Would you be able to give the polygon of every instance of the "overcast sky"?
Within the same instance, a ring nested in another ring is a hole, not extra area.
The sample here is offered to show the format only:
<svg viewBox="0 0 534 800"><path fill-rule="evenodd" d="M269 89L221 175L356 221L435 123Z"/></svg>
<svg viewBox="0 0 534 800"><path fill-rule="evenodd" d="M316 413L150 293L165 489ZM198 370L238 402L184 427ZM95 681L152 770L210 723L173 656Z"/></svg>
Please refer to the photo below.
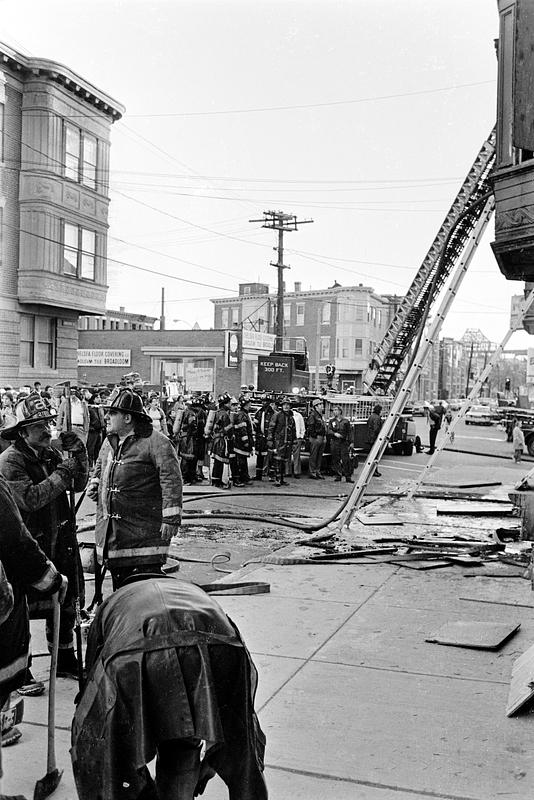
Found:
<svg viewBox="0 0 534 800"><path fill-rule="evenodd" d="M208 298L236 295L238 283L256 279L275 287L276 234L248 221L273 208L314 221L286 237L287 287L299 280L304 288L322 289L336 281L344 285L364 284L381 293L405 293L495 118L497 0L240 0L155 0L0 0L0 39L24 54L50 58L66 65L126 106L126 116L112 130L108 306L159 316L161 287L165 286L168 327L211 326L214 309ZM459 338L468 327L480 328L491 340L500 341L509 327L510 295L522 293L523 284L504 280L489 247L494 235L493 222L488 228L442 333ZM508 347L529 347L531 337L517 332ZM159 275L136 269L134 265L165 274Z"/></svg>

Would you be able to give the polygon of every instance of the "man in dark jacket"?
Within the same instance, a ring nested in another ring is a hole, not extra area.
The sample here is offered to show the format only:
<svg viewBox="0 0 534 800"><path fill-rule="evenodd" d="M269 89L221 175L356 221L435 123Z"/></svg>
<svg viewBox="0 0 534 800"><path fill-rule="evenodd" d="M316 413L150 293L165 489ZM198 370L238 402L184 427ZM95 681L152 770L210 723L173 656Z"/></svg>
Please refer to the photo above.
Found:
<svg viewBox="0 0 534 800"><path fill-rule="evenodd" d="M342 407L338 405L333 406L334 416L328 423L328 432L330 445L331 463L335 476L335 481L340 482L342 477L345 477L347 483L352 483L352 468L349 456L349 452L351 440L351 428L349 420L343 416Z"/></svg>
<svg viewBox="0 0 534 800"><path fill-rule="evenodd" d="M172 537L178 533L182 508L182 477L176 452L168 437L153 428L152 421L145 411L141 399L137 393L128 388L121 388L111 395L106 409L107 437L102 447L89 485L88 496L97 502L95 537L98 562L109 566L114 588L127 576L139 570L157 572L166 561Z"/></svg>
<svg viewBox="0 0 534 800"><path fill-rule="evenodd" d="M211 454L213 459L212 474L212 485L221 488L229 488L229 481L225 484L223 481L224 466L230 464L230 443L233 428L230 413L230 409L231 397L226 393L218 397L218 409L215 413L211 433Z"/></svg>
<svg viewBox="0 0 534 800"><path fill-rule="evenodd" d="M376 404L367 420L366 429L367 448L369 452L377 438L382 425L382 419L381 415L382 411L382 407L380 404ZM374 474L377 477L381 477L381 473L376 468Z"/></svg>
<svg viewBox="0 0 534 800"><path fill-rule="evenodd" d="M161 800L192 800L197 793L202 793L208 780L217 772L228 787L230 800L267 800L267 792L262 772L265 740L253 708L257 676L255 667L237 629L217 603L197 586L165 576L138 575L132 577L100 606L89 632L86 659L87 683L79 701L72 725L72 754L73 771L80 800L146 800L157 797ZM145 765L157 757L155 785ZM200 756L202 744L205 750L202 762Z"/></svg>
<svg viewBox="0 0 534 800"><path fill-rule="evenodd" d="M88 461L86 447L75 432L61 432L60 439L63 449L69 453L69 458L63 458L60 452L51 446L50 420L54 417L46 400L39 395L33 394L18 403L16 409L17 423L1 432L1 437L14 443L0 455L0 473L7 480L26 526L48 558L68 577L69 587L60 615L58 675L65 677L77 677L77 661L74 649L75 602L77 596L84 607L83 576L75 530L68 495L69 488L79 492L85 488L88 476ZM30 594L30 615L35 618L45 618L47 622L47 639L50 647L52 640L52 610L48 602ZM35 684L29 673L27 689L21 689L21 693L36 694L45 690L41 683Z"/></svg>
<svg viewBox="0 0 534 800"><path fill-rule="evenodd" d="M255 480L261 481L264 475L268 475L271 481L273 476L269 474L271 465L271 461L267 443L269 424L272 417L276 410L275 403L271 395L265 395L262 399L262 404L254 416L255 428L256 470Z"/></svg>
<svg viewBox="0 0 534 800"><path fill-rule="evenodd" d="M254 442L252 423L250 417L250 398L245 395L241 395L239 399L239 409L236 414L233 423L233 447L236 459L236 471L237 481L234 479L234 486L244 486L250 484L251 481L248 470L248 459L252 453Z"/></svg>
<svg viewBox="0 0 534 800"><path fill-rule="evenodd" d="M273 456L275 468L275 486L290 485L284 479L286 468L286 464L290 465L293 445L296 435L295 422L291 410L290 402L288 398L282 398L281 403L281 410L275 413L271 419L269 426L268 437L268 446Z"/></svg>
<svg viewBox="0 0 534 800"><path fill-rule="evenodd" d="M312 407L306 422L306 428L309 444L310 451L309 462L309 477L313 479L324 479L321 473L322 459L326 441L326 424L324 418L324 406L323 401L319 398L315 398L312 402Z"/></svg>
<svg viewBox="0 0 534 800"><path fill-rule="evenodd" d="M4 579L11 588L11 602L4 609L0 622L0 710L12 691L22 686L27 679L27 670L29 653L30 633L26 595L31 590L39 593L41 597L49 597L56 592L60 592L60 600L63 600L67 586L67 578L59 573L45 555L24 525L15 500L5 479L0 476L0 562L5 570ZM2 775L0 758L0 777Z"/></svg>
<svg viewBox="0 0 534 800"><path fill-rule="evenodd" d="M445 408L440 402L435 405L430 407L428 411L429 427L429 447L428 454L432 454L435 452L435 448L438 431L440 430L445 412Z"/></svg>

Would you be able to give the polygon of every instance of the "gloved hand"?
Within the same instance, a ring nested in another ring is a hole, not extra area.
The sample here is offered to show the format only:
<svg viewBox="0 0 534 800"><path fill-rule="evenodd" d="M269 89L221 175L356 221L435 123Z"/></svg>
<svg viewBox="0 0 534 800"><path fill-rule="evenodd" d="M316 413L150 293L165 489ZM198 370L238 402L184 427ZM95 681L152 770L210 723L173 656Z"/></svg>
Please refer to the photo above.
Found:
<svg viewBox="0 0 534 800"><path fill-rule="evenodd" d="M84 452L86 448L83 442L77 433L73 431L62 431L59 436L63 450L68 452L74 455L79 454Z"/></svg>
<svg viewBox="0 0 534 800"><path fill-rule="evenodd" d="M60 588L58 590L58 600L61 605L64 602L68 586L68 579L65 575L61 574L61 578L62 580Z"/></svg>
<svg viewBox="0 0 534 800"><path fill-rule="evenodd" d="M173 537L177 535L179 528L177 524L166 523L162 523L160 530L160 535L162 540L166 543L170 542Z"/></svg>
<svg viewBox="0 0 534 800"><path fill-rule="evenodd" d="M99 484L97 483L90 483L87 488L86 495L87 497L97 503L98 498L98 494Z"/></svg>
<svg viewBox="0 0 534 800"><path fill-rule="evenodd" d="M57 466L56 471L59 472L66 481L69 482L74 478L76 473L79 468L79 465L76 459L77 458L69 457L65 459Z"/></svg>

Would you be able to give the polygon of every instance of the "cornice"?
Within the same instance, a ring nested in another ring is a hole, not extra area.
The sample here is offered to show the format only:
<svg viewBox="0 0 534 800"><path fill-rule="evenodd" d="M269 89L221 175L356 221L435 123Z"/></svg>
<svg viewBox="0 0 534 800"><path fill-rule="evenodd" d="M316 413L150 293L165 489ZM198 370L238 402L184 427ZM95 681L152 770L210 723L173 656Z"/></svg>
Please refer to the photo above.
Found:
<svg viewBox="0 0 534 800"><path fill-rule="evenodd" d="M36 77L44 77L63 86L66 90L76 95L78 99L95 107L103 114L116 121L122 117L125 111L125 107L117 101L60 63L48 59L24 56L0 41L0 67L4 66L19 74L25 79Z"/></svg>

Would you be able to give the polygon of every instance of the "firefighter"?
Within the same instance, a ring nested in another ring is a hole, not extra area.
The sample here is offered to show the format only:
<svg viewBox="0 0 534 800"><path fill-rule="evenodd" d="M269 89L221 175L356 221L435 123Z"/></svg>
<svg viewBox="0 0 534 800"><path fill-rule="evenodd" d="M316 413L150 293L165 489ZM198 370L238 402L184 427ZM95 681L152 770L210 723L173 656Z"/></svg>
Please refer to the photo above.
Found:
<svg viewBox="0 0 534 800"><path fill-rule="evenodd" d="M263 774L265 738L253 708L257 673L238 630L217 603L198 586L166 576L134 575L99 607L89 632L86 660L88 678L73 719L71 757L79 800L137 800L157 797L161 800L190 800L202 793L210 777L219 774L234 800L268 800ZM146 766L156 756L155 785Z"/></svg>
<svg viewBox="0 0 534 800"><path fill-rule="evenodd" d="M230 488L229 482L223 484L223 474L224 466L229 464L229 455L230 449L229 444L232 434L232 424L230 416L230 403L232 398L226 393L218 397L218 409L214 415L212 431L211 454L213 459L212 476L212 485L221 488Z"/></svg>
<svg viewBox="0 0 534 800"><path fill-rule="evenodd" d="M2 585L6 593L0 616L0 710L3 707L11 692L21 687L27 680L27 671L29 656L30 634L28 608L26 595L29 591L38 592L41 597L49 597L58 591L60 603L64 600L68 582L65 576L59 573L41 549L24 524L7 481L0 476L0 515L2 522L0 529L0 562L3 579ZM20 738L20 732L14 728L11 733ZM0 778L2 773L0 752Z"/></svg>
<svg viewBox="0 0 534 800"><path fill-rule="evenodd" d="M51 446L52 436L50 423L55 417L46 399L35 393L18 402L16 409L17 423L11 427L2 431L2 437L14 443L0 455L0 472L8 482L25 524L41 548L57 569L66 574L69 580L69 591L60 613L58 676L77 678L78 666L74 648L74 636L76 596L80 598L80 607L84 605L83 575L68 493L71 487L79 493L86 487L88 476L88 459L86 447L75 432L63 431L59 437L63 450L69 453L65 459L58 450ZM46 618L46 635L50 647L53 639L51 606L37 595L30 594L30 611L32 618ZM35 681L28 670L27 681L20 690L20 694L33 695L42 694L45 686L39 681Z"/></svg>
<svg viewBox="0 0 534 800"><path fill-rule="evenodd" d="M321 473L322 460L326 439L326 424L324 418L324 402L319 398L315 398L312 402L312 408L308 416L306 423L306 427L310 450L309 465L309 477L313 479L325 479Z"/></svg>
<svg viewBox="0 0 534 800"><path fill-rule="evenodd" d="M205 480L203 468L206 450L206 440L204 434L207 418L207 409L204 398L198 396L193 399L192 408L196 415L196 429L194 446L195 464L195 482L202 482Z"/></svg>
<svg viewBox="0 0 534 800"><path fill-rule="evenodd" d="M233 424L234 430L234 451L236 459L237 473L237 482L233 481L235 486L243 486L252 484L248 470L248 459L252 453L254 442L253 429L250 414L250 407L251 403L250 398L246 395L241 395L239 399L239 410L236 414Z"/></svg>
<svg viewBox="0 0 534 800"><path fill-rule="evenodd" d="M98 502L95 533L97 557L100 564L107 563L111 574L114 588L128 575L140 570L160 571L166 560L172 537L177 534L181 519L182 503L182 477L176 451L167 437L153 428L151 418L146 414L140 396L129 388L119 388L110 397L106 410L107 437L102 447L89 485L88 496Z"/></svg>
<svg viewBox="0 0 534 800"><path fill-rule="evenodd" d="M193 401L190 397L184 400L184 408L182 414L177 414L173 427L173 434L176 441L178 454L181 460L181 468L184 485L191 485L196 483L196 465L197 461L196 452L196 443L198 426L197 423L197 416L193 407Z"/></svg>
<svg viewBox="0 0 534 800"><path fill-rule="evenodd" d="M289 398L285 397L281 401L281 409L274 414L270 421L268 433L268 448L272 452L275 468L275 486L289 485L284 479L286 469L286 465L291 463L292 448L296 435L295 423L294 418L291 412L291 406Z"/></svg>
<svg viewBox="0 0 534 800"><path fill-rule="evenodd" d="M329 420L328 427L328 432L330 447L331 463L335 476L334 481L339 483L344 476L347 483L352 483L352 467L349 455L351 440L351 428L349 420L343 416L342 407L339 405L333 405L334 416Z"/></svg>
<svg viewBox="0 0 534 800"><path fill-rule="evenodd" d="M271 459L267 443L269 424L272 417L276 410L276 406L273 397L265 394L262 398L262 404L254 416L255 426L256 472L255 480L261 481L264 474L269 475L269 480L273 480Z"/></svg>

